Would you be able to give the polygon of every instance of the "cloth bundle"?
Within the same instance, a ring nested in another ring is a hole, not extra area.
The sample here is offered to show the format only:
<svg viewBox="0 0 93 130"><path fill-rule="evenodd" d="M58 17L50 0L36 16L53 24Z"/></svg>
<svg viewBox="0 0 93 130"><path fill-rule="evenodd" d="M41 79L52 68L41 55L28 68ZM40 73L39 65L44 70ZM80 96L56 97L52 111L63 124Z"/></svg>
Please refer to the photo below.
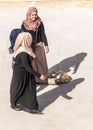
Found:
<svg viewBox="0 0 93 130"><path fill-rule="evenodd" d="M51 75L48 77L48 84L50 85L63 84L68 83L69 82L71 78L66 72L60 71L58 72L54 72L49 74Z"/></svg>

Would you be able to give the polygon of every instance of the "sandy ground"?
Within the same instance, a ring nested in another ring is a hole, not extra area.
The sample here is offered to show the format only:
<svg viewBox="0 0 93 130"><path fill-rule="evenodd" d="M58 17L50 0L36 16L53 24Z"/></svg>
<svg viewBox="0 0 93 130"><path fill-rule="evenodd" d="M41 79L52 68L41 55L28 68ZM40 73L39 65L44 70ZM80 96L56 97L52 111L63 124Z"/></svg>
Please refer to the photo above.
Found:
<svg viewBox="0 0 93 130"><path fill-rule="evenodd" d="M43 21L45 26L45 29L49 43L50 51L47 55L47 59L48 63L49 71L57 70L61 69L65 71L72 77L72 82L58 86L45 86L47 85L38 86L37 89L38 100L40 105L40 109L43 111L44 115L34 115L21 111L22 112L17 112L11 109L10 106L9 92L12 73L11 62L12 56L8 52L8 47L10 46L9 37L10 31L14 28L20 27L22 22L25 18L25 14L27 10L27 7L23 7L3 8L0 9L0 18L1 22L0 27L0 130L58 130L93 130L93 89L92 85L93 81L92 77L93 71L93 51L92 47L93 41L93 8L87 7L57 7L43 7L38 7L39 14Z"/></svg>
<svg viewBox="0 0 93 130"><path fill-rule="evenodd" d="M93 0L51 0L53 1L49 0L19 0L21 1L17 0L0 0L0 8L4 8L8 7L12 8L10 7L21 7L19 6L23 7L27 7L31 4L33 4L37 6L49 6L53 7L57 6L66 7L74 7L72 6L81 7L93 7Z"/></svg>

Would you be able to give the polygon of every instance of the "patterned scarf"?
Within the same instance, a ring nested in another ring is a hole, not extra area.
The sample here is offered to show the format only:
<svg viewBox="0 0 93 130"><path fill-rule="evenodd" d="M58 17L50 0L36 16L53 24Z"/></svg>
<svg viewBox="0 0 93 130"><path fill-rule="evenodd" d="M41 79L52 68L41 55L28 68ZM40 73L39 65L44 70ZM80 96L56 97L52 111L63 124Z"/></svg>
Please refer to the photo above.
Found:
<svg viewBox="0 0 93 130"><path fill-rule="evenodd" d="M30 14L31 16L32 12L34 12L38 13L37 9L34 7L30 7L27 12L26 16L26 20L23 21L24 28L25 27L27 30L31 30L36 31L39 26L40 26L41 22L41 20L39 16L37 14L37 17L35 21L31 21Z"/></svg>

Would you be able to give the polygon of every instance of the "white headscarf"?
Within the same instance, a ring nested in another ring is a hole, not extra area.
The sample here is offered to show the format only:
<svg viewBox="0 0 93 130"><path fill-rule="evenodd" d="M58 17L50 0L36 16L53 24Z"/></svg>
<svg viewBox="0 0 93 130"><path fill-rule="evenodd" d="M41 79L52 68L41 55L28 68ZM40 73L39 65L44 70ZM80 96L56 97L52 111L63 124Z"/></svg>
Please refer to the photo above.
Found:
<svg viewBox="0 0 93 130"><path fill-rule="evenodd" d="M24 32L20 33L17 37L16 42L15 40L14 53L14 57L15 57L21 52L26 52L27 53L34 58L35 58L35 55L31 47L32 41L32 37L30 33L26 32Z"/></svg>

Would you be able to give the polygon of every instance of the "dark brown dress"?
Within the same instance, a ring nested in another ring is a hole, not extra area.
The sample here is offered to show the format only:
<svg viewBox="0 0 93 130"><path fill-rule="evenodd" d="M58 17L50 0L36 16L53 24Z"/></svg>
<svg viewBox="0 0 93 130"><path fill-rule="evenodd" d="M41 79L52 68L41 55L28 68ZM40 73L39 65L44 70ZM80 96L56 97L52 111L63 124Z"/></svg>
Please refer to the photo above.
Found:
<svg viewBox="0 0 93 130"><path fill-rule="evenodd" d="M47 77L48 77L48 69L46 57L43 45L44 44L40 43L34 46L33 47L34 52L36 56L35 60L34 58L32 64L32 65L35 71L36 71L42 74ZM39 83L47 83L47 80L40 80L37 76L36 78L36 82Z"/></svg>

